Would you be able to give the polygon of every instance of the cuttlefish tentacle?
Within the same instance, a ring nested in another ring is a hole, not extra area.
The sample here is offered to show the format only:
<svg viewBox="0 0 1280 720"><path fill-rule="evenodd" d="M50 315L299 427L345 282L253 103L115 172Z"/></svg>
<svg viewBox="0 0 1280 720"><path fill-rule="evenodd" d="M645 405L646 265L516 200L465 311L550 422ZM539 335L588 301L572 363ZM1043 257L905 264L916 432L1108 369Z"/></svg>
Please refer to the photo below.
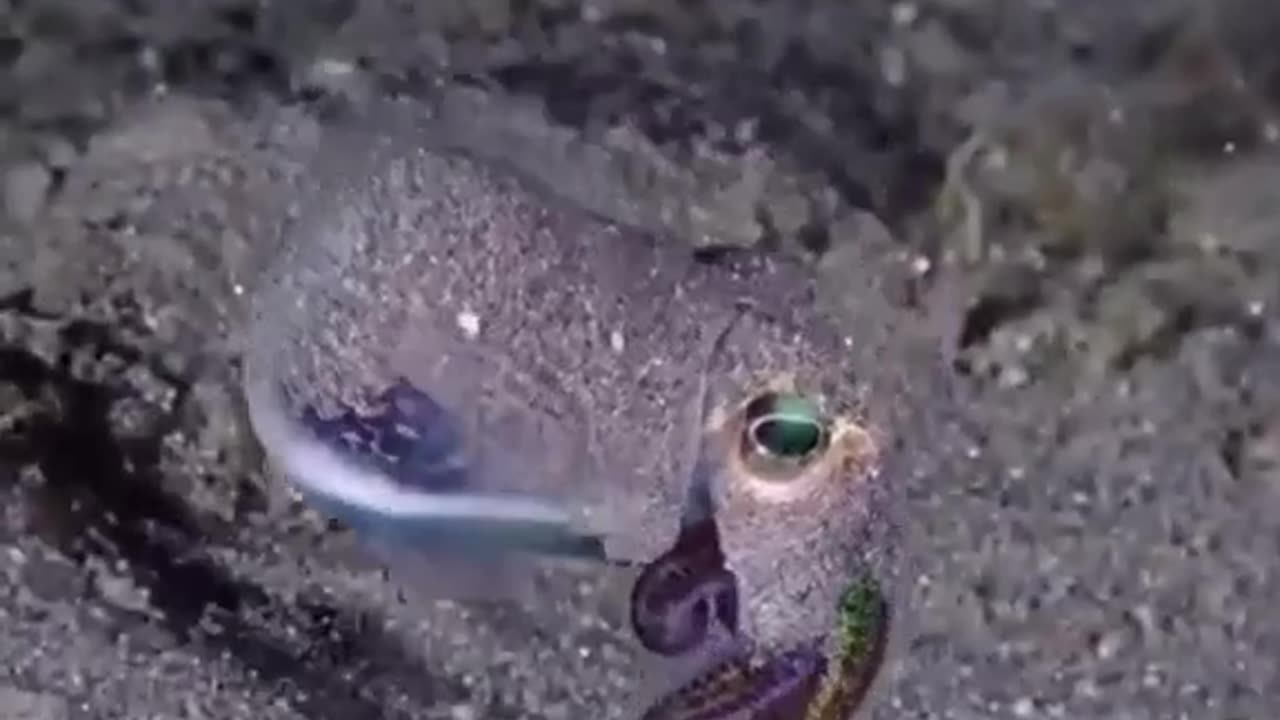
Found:
<svg viewBox="0 0 1280 720"><path fill-rule="evenodd" d="M809 645L778 654L753 653L746 644L700 673L697 677L663 695L645 713L642 720L843 720L863 704L884 659L890 611L877 583L869 575L850 586L842 599L834 649L817 637ZM635 632L647 649L669 657L691 652L707 640L713 613L730 633L737 634L737 594L733 576L724 566L724 559L713 524L709 520L688 526L672 549L645 568L632 591L632 621Z"/></svg>
<svg viewBox="0 0 1280 720"><path fill-rule="evenodd" d="M802 717L812 698L824 673L826 662L817 646L793 650L758 664L747 651L733 655L662 698L645 713L643 720L781 720Z"/></svg>
<svg viewBox="0 0 1280 720"><path fill-rule="evenodd" d="M734 578L725 567L713 522L707 520L685 529L671 550L645 566L633 588L631 600L631 621L637 637L648 650L663 655L681 655L694 649L705 641L713 619L718 620L729 633L736 632L738 608Z"/></svg>

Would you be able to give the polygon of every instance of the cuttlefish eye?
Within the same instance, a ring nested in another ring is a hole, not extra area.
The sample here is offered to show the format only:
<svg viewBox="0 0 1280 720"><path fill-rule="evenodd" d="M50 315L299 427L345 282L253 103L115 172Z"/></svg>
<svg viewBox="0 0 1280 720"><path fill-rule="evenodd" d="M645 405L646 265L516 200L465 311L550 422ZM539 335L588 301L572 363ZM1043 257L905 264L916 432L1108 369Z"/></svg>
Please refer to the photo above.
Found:
<svg viewBox="0 0 1280 720"><path fill-rule="evenodd" d="M814 402L803 396L770 392L760 395L748 403L744 411L741 449L744 461L751 471L772 480L786 480L792 477L826 449L829 439L829 425Z"/></svg>

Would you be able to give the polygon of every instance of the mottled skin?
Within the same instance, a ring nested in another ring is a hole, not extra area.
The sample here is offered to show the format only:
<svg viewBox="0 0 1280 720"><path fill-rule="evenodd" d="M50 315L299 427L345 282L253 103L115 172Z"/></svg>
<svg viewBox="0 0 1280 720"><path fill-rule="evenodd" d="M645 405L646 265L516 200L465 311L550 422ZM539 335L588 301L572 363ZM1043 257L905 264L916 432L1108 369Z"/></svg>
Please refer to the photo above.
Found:
<svg viewBox="0 0 1280 720"><path fill-rule="evenodd" d="M895 513L898 480L884 470L903 444L891 426L902 413L900 372L880 372L890 333L883 315L864 328L833 318L821 304L811 270L775 257L743 251L700 262L683 246L590 216L524 171L449 149L408 123L381 122L334 134L315 163L314 188L303 199L285 252L260 292L246 377L252 418L276 464L324 507L370 533L469 552L500 553L503 547L645 565L634 595L632 619L640 642L659 655L696 654L712 623L734 636L733 651L706 652L697 675L654 701L646 718L840 717L858 704L879 655L843 656L841 602L848 588L866 579L888 594L899 585L901 543ZM745 407L767 392L794 392L816 403L826 427L823 446L799 464L765 468L751 452ZM831 700L836 674L853 682ZM869 286L866 308L881 302ZM884 622L873 646L883 648Z"/></svg>

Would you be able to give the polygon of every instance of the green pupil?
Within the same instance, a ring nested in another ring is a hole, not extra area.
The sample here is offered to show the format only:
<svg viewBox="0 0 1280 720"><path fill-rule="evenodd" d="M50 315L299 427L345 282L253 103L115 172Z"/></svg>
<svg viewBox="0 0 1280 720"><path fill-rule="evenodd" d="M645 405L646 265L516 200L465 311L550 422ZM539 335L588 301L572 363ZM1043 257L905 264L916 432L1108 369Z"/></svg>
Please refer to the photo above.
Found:
<svg viewBox="0 0 1280 720"><path fill-rule="evenodd" d="M791 396L776 397L767 412L754 423L752 433L756 443L769 454L785 458L804 457L818 448L823 440L823 428L815 406L802 398Z"/></svg>

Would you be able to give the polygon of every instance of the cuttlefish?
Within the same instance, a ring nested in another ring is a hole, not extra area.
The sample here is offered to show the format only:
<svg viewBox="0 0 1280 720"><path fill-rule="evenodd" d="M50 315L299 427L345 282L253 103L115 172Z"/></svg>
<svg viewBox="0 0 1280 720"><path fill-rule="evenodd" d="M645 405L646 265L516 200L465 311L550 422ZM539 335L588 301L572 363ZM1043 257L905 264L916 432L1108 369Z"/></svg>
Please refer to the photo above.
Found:
<svg viewBox="0 0 1280 720"><path fill-rule="evenodd" d="M901 619L905 551L899 508L914 446L912 366L921 354L895 350L901 320L874 282L875 267L857 267L841 290L855 302L825 304L818 271L800 259L755 249L696 254L687 244L584 210L531 167L518 167L480 149L452 146L410 122L349 123L324 141L279 257L257 293L245 375L251 421L273 465L318 506L378 542L448 554L474 565L533 554L638 568L630 595L630 631L648 653L676 668L636 711L647 720L842 719L865 707Z"/></svg>

